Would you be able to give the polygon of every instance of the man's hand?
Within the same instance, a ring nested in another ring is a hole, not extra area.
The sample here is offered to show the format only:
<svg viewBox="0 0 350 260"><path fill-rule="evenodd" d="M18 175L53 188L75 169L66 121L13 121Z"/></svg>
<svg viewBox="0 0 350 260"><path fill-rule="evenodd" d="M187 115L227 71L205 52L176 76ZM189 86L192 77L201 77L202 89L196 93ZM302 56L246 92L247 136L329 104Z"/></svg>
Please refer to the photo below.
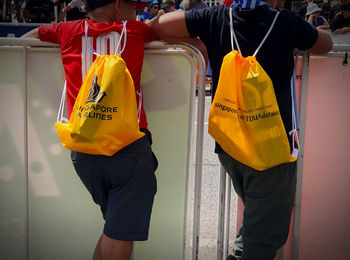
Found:
<svg viewBox="0 0 350 260"><path fill-rule="evenodd" d="M313 21L315 21L317 17L316 13L312 13L314 14L311 14L309 18Z"/></svg>
<svg viewBox="0 0 350 260"><path fill-rule="evenodd" d="M308 19L308 22L311 24L313 24L314 20L315 22L317 18L316 13L312 14L311 14Z"/></svg>
<svg viewBox="0 0 350 260"><path fill-rule="evenodd" d="M158 21L160 17L161 16L165 14L164 9L163 11L162 9L158 11L157 15L150 20L146 20L144 23L151 27L152 25L152 23L158 22Z"/></svg>
<svg viewBox="0 0 350 260"><path fill-rule="evenodd" d="M350 27L342 27L344 28L335 29L337 30L333 31L333 34L345 34L350 32Z"/></svg>

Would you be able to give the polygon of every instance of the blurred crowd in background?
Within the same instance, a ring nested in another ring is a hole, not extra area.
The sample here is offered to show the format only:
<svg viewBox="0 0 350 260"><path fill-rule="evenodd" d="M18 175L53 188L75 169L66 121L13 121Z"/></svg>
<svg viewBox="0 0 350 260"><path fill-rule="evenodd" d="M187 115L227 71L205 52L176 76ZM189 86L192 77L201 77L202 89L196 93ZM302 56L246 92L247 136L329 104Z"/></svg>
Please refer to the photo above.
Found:
<svg viewBox="0 0 350 260"><path fill-rule="evenodd" d="M52 23L79 19L88 18L88 11L83 0L0 0L0 22L11 23ZM285 8L298 13L316 27L323 29L329 29L335 34L344 34L350 32L350 0L320 0L314 1L310 0L306 1L298 0L279 0L279 9ZM137 11L137 19L146 22L153 18L162 9L166 12L171 12L181 10L199 9L221 4L229 6L233 3L233 0L152 0L146 8Z"/></svg>

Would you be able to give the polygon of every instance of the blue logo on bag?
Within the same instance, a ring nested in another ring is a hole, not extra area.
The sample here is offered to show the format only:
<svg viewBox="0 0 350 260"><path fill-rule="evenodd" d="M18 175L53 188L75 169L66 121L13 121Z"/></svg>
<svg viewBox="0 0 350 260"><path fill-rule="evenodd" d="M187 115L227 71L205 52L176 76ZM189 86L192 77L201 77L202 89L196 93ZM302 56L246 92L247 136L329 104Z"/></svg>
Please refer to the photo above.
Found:
<svg viewBox="0 0 350 260"><path fill-rule="evenodd" d="M101 87L98 85L97 80L98 79L97 75L94 75L94 79L92 83L92 88L91 86L90 92L87 99L86 103L92 103L90 102L98 103L102 101L102 100L106 95L106 93L102 91L101 92Z"/></svg>

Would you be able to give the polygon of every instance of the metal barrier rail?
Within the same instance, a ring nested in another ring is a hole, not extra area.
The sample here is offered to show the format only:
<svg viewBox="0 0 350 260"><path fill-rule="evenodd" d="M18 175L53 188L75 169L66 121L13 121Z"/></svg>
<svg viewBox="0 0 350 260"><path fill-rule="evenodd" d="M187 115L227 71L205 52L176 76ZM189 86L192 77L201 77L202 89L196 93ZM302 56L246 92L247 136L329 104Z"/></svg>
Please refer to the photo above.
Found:
<svg viewBox="0 0 350 260"><path fill-rule="evenodd" d="M199 50L193 46L186 44L170 44L162 42L152 42L145 45L145 53L162 53L167 52L178 53L187 57L192 62L192 80L194 84L193 88L198 87L197 98L198 96L197 115L197 123L195 149L195 156L194 160L195 168L195 183L193 211L194 218L193 223L193 230L192 259L198 259L199 235L200 214L201 196L200 192L202 173L203 141L204 109L205 103L205 86L206 78L205 74L206 70L204 58ZM59 48L59 45L45 42L42 42L38 39L12 38L0 38L0 49L4 50L9 49L9 50L18 49L23 50L23 65L25 69L27 65L26 59L28 50L33 51L39 51L45 49L46 47L50 48L55 47ZM187 225L187 218L189 207L189 199L191 198L188 187L190 180L189 171L190 167L191 143L190 138L187 147L188 153L187 163L186 192L185 211L183 257L185 259L186 248L190 246L186 242ZM191 99L191 106L194 106L194 90ZM24 129L24 134L28 139L28 129ZM25 91L27 88L27 79L25 74ZM29 241L29 234L27 229L26 232L27 241ZM28 157L25 161L25 165L28 165ZM190 136L192 131L190 128L188 134ZM26 176L28 176L28 169L26 169ZM197 87L196 84L196 79L198 75ZM27 111L25 111L23 115L27 115ZM26 209L27 213L29 212L29 208ZM27 243L27 252L29 246ZM28 185L28 178L26 181Z"/></svg>

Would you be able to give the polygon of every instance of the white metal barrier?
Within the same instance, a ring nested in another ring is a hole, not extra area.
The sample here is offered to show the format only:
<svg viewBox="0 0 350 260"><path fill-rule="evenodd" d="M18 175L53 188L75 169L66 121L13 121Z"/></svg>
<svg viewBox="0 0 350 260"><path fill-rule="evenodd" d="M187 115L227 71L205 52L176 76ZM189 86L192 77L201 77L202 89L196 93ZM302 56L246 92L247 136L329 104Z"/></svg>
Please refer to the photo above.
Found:
<svg viewBox="0 0 350 260"><path fill-rule="evenodd" d="M64 79L59 50L56 45L42 42L35 39L1 38L0 42L1 76L1 91L6 94L1 96L1 129L0 134L1 146L0 175L1 239L0 258L13 259L89 259L102 227L101 218L97 209L86 203L88 196L73 174L63 177L61 173L72 173L72 168L66 155L57 141L57 135L50 130L54 121L52 117L58 107L58 102ZM134 259L184 259L186 249L198 247L195 243L199 237L198 222L188 223L187 216L190 205L188 205L189 179L195 174L195 183L200 185L201 179L205 85L205 64L201 53L195 48L186 44L170 45L158 41L146 45L144 64L141 82L144 92L144 101L154 141L153 148L159 160L158 177L158 190L153 210L149 241L135 244ZM187 223L194 226L194 245L188 245L189 240L186 235ZM200 193L195 193L194 214L199 217ZM23 209L18 213L10 204L23 204ZM49 216L44 212L53 211L55 216ZM78 215L74 214L69 205L73 206ZM196 88L198 104L195 108ZM19 222L20 228L12 227ZM10 109L16 103L16 110ZM60 177L65 184L61 186ZM194 117L196 109L198 118ZM16 151L10 152L14 146ZM165 230L172 235L165 234Z"/></svg>

